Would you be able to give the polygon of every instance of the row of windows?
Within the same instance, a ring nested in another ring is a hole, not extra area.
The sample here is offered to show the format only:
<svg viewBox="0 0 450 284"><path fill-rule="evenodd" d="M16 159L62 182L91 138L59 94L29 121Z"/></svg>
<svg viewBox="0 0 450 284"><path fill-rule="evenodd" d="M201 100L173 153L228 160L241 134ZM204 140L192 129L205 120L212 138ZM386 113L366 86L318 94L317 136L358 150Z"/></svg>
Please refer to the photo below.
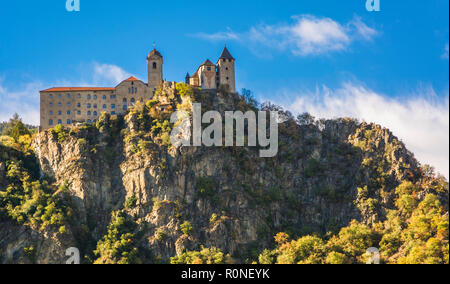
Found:
<svg viewBox="0 0 450 284"><path fill-rule="evenodd" d="M93 99L98 99L98 96L96 95L91 96L91 94L88 94L87 97L87 99L91 99L93 96ZM116 97L116 95L110 95L110 99L115 99ZM71 98L71 94L66 94L66 96L69 100ZM63 95L62 94L58 94L57 96L58 98L62 98ZM82 96L81 94L77 94L77 98L82 98ZM105 95L104 94L102 98L105 100L107 99L107 96ZM52 94L50 94L49 97L52 98L55 96ZM137 93L137 88L136 91Z"/></svg>
<svg viewBox="0 0 450 284"><path fill-rule="evenodd" d="M88 118L87 123L95 122L98 120L94 119L94 120L89 119ZM48 123L50 126L54 124L54 122L51 118ZM69 118L66 122L66 124L70 125L71 123L72 125L72 121ZM62 120L60 118L57 122L57 124L63 124ZM111 115L115 115L116 114L115 112L111 112Z"/></svg>
<svg viewBox="0 0 450 284"><path fill-rule="evenodd" d="M137 101L133 98L130 100L131 104L133 104ZM123 103L127 104L127 100L125 97L123 100ZM87 108L91 108L92 105L91 104L87 104ZM49 105L51 107L53 107L53 102L50 102ZM62 104L60 101L58 104L59 108L60 106L61 108ZM70 108L71 104L69 101L67 104L68 108L69 106ZM81 103L77 103L77 107L81 107ZM97 108L97 104L93 104L93 108ZM107 108L105 103L103 106L104 110L105 109ZM114 108L115 106L115 104L112 104L111 107ZM142 102L143 102L143 99L139 100Z"/></svg>
<svg viewBox="0 0 450 284"><path fill-rule="evenodd" d="M138 88L134 87L130 87L128 91L129 91L130 94L136 94L138 92Z"/></svg>
<svg viewBox="0 0 450 284"><path fill-rule="evenodd" d="M128 107L125 103L122 108L123 110L127 110L128 108ZM71 115L71 111L69 109L66 113L67 115ZM81 115L83 113L80 111L76 111L77 115ZM111 105L111 109L116 109L116 107L113 103L113 105ZM53 111L49 111L49 115L52 116L54 114ZM62 115L62 111L58 111L57 113L58 115ZM93 111L95 117L97 115L97 111ZM107 106L105 105L103 105L103 109L107 109ZM90 115L91 115L91 111L88 111L87 114ZM90 107L91 106L87 107L90 108ZM96 105L95 108L97 108Z"/></svg>

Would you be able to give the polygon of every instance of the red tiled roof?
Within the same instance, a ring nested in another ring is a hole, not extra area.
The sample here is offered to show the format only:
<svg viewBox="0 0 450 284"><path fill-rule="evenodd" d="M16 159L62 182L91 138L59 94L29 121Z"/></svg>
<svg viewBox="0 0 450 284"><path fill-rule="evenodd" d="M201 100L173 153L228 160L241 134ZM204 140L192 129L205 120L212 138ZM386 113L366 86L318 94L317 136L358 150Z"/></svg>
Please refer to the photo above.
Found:
<svg viewBox="0 0 450 284"><path fill-rule="evenodd" d="M116 88L104 87L55 87L48 89L40 91L43 92L61 92L80 91L114 91L115 89Z"/></svg>
<svg viewBox="0 0 450 284"><path fill-rule="evenodd" d="M140 81L140 80L133 76L131 76L131 77L125 80L125 81L129 82L127 81Z"/></svg>

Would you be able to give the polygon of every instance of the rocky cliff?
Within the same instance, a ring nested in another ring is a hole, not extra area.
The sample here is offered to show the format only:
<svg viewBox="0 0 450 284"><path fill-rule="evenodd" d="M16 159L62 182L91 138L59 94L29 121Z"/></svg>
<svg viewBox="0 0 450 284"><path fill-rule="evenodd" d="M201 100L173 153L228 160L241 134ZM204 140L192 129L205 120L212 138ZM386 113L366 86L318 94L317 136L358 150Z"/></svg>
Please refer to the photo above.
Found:
<svg viewBox="0 0 450 284"><path fill-rule="evenodd" d="M280 124L280 150L275 158L259 158L257 147L174 147L160 142L161 131L155 132L151 125L154 121L151 111L152 103L130 112L125 118L106 118L95 125L81 127L56 133L53 129L35 136L33 144L42 176L56 185L68 185L70 203L74 210L72 219L63 233L51 229L39 230L5 220L0 227L0 253L2 262L38 262L65 263L65 248L78 247L92 262L95 245L107 232L113 211L123 211L136 223L135 237L142 261L146 263L168 262L169 258L189 250L199 250L202 246L219 248L238 262L254 259L254 254L273 246L273 236L279 232L288 232L292 237L315 233L337 232L354 220L369 224L384 220L389 209L394 208L395 188L405 181L415 182L421 175L418 163L402 143L388 130L374 124L362 123L349 119L313 121L295 121L292 117ZM213 107L219 109L238 104L243 99L219 94L208 100ZM0 186L7 184L5 162L0 164ZM25 249L33 245L33 258L27 257ZM377 204L374 208L365 203L369 199ZM364 196L357 189L366 188Z"/></svg>

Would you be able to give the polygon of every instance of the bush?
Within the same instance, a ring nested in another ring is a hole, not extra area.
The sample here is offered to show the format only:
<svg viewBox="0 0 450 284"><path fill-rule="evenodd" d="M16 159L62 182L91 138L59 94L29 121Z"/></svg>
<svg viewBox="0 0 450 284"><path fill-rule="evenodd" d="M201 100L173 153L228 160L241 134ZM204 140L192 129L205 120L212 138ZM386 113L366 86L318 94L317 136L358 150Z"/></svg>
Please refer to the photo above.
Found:
<svg viewBox="0 0 450 284"><path fill-rule="evenodd" d="M181 231L185 236L189 236L192 230L193 230L193 226L192 225L189 221L185 221L180 227Z"/></svg>

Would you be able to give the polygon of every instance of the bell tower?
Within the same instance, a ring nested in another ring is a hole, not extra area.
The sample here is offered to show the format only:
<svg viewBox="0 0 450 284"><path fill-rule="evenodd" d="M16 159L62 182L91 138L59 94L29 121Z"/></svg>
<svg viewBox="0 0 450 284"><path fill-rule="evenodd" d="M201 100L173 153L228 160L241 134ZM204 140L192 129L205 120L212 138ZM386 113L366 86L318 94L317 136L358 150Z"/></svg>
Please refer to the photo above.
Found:
<svg viewBox="0 0 450 284"><path fill-rule="evenodd" d="M217 82L219 86L221 85L228 86L228 90L233 93L237 92L236 91L235 78L235 60L231 54L226 47L225 47L217 63L218 69L218 82Z"/></svg>
<svg viewBox="0 0 450 284"><path fill-rule="evenodd" d="M158 51L154 48L149 54L147 58L148 70L148 87L153 91L157 89L163 82L163 58L160 52Z"/></svg>

